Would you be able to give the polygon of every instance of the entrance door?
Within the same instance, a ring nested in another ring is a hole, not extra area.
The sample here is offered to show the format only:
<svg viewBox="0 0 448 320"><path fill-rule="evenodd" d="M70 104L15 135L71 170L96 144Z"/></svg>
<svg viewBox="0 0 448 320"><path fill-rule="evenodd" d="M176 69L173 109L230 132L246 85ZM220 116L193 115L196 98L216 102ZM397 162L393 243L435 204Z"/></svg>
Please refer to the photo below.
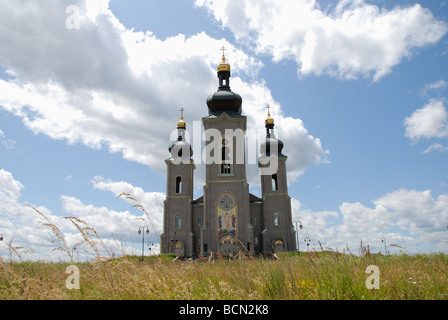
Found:
<svg viewBox="0 0 448 320"><path fill-rule="evenodd" d="M237 248L236 241L233 235L229 234L227 234L222 236L219 240L218 247L218 251L224 256L233 256L237 254L238 253Z"/></svg>
<svg viewBox="0 0 448 320"><path fill-rule="evenodd" d="M184 257L185 248L184 247L184 243L182 241L178 240L176 241L174 241L173 245L172 252L180 257Z"/></svg>
<svg viewBox="0 0 448 320"><path fill-rule="evenodd" d="M283 252L285 251L285 247L284 243L282 239L276 239L274 243L274 252L278 253L279 252Z"/></svg>

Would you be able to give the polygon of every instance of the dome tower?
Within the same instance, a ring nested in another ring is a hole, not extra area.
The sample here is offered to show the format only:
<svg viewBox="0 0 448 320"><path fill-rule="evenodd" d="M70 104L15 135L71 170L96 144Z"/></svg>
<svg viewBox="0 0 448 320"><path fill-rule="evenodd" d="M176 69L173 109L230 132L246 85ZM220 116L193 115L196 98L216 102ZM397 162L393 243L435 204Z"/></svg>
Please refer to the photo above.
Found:
<svg viewBox="0 0 448 320"><path fill-rule="evenodd" d="M263 236L262 241L265 253L272 247L275 252L288 251L294 251L296 247L295 238L295 234L292 228L292 219L290 198L288 193L286 163L287 157L281 153L285 144L281 140L276 138L274 132L274 120L270 114L270 107L268 104L268 116L265 121L266 133L266 140L260 145L260 150L262 154L259 160L263 206L263 219L265 223L264 227L267 231Z"/></svg>
<svg viewBox="0 0 448 320"><path fill-rule="evenodd" d="M194 244L191 236L192 230L191 228L192 210L191 204L193 200L193 185L195 165L192 159L192 150L191 146L186 140L186 124L183 118L184 109L182 107L181 112L181 119L177 122L178 138L168 147L171 157L165 160L167 167L167 184L166 199L164 202L164 232L161 236L161 252L172 252L180 256L192 256L194 253Z"/></svg>
<svg viewBox="0 0 448 320"><path fill-rule="evenodd" d="M223 54L221 63L217 67L217 76L219 80L219 84L218 91L210 95L207 99L207 103L209 111L209 115L213 114L219 116L219 114L225 111L228 113L236 113L241 115L242 111L241 107L242 99L240 95L231 91L230 87L230 83L231 71L230 64L226 61L224 53L225 48L220 49L223 50Z"/></svg>
<svg viewBox="0 0 448 320"><path fill-rule="evenodd" d="M268 116L265 121L266 135L266 140L261 144L260 149L261 154L269 157L273 151L278 158L286 158L286 156L282 154L282 152L284 145L283 141L275 137L274 128L274 119L271 117L269 108L270 110L271 106L267 105L268 112Z"/></svg>
<svg viewBox="0 0 448 320"><path fill-rule="evenodd" d="M183 112L186 111L182 108L180 109L181 117L177 124L178 135L178 139L170 145L168 149L171 155L172 159L177 159L179 158L183 160L188 160L192 157L193 153L191 145L185 140L186 124L183 118Z"/></svg>

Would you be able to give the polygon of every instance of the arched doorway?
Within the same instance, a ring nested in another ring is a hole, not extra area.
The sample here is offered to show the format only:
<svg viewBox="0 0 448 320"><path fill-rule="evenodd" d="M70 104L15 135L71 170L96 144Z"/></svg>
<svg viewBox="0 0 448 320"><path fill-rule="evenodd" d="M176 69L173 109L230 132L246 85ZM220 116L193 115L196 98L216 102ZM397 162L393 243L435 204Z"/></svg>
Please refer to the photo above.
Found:
<svg viewBox="0 0 448 320"><path fill-rule="evenodd" d="M185 253L185 248L184 243L180 240L175 240L174 242L173 240L171 251L172 252L180 257L184 257Z"/></svg>
<svg viewBox="0 0 448 320"><path fill-rule="evenodd" d="M278 238L274 240L274 246L273 244L274 251L275 253L284 252L286 251L285 245L283 239L279 238Z"/></svg>
<svg viewBox="0 0 448 320"><path fill-rule="evenodd" d="M226 234L222 236L221 236L218 243L218 252L222 254L223 256L227 256L236 255L238 251L237 250L237 244L236 240L234 236L230 234Z"/></svg>

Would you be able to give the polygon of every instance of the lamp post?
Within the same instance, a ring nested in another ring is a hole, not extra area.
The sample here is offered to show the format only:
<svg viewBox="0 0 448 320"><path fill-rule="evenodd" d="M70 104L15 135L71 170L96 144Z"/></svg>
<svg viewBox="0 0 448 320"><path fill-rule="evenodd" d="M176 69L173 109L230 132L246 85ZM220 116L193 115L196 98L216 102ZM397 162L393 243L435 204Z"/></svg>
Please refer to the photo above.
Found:
<svg viewBox="0 0 448 320"><path fill-rule="evenodd" d="M138 232L138 234L142 234L142 262L144 259L144 239L145 227L146 229L146 234L149 234L149 227L147 226L140 226Z"/></svg>
<svg viewBox="0 0 448 320"><path fill-rule="evenodd" d="M296 233L296 237L297 249L298 255L300 255L299 244L298 233L298 229L303 229L303 227L300 221L299 220L297 221L293 221L293 224L295 224ZM299 224L299 226L296 225Z"/></svg>
<svg viewBox="0 0 448 320"><path fill-rule="evenodd" d="M307 250L309 253L309 246L311 241L309 237L306 237L305 240L304 240L307 245Z"/></svg>

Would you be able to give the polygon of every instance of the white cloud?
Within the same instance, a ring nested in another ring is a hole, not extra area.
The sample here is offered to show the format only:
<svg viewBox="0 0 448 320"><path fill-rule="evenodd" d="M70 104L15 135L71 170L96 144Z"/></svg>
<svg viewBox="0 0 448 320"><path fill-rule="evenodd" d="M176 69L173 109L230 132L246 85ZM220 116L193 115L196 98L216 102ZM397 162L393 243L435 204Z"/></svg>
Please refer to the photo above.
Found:
<svg viewBox="0 0 448 320"><path fill-rule="evenodd" d="M444 100L431 99L424 107L413 112L412 115L404 120L405 130L405 135L412 140L417 140L421 138L442 138L448 136L448 113L444 105Z"/></svg>
<svg viewBox="0 0 448 320"><path fill-rule="evenodd" d="M13 201L17 201L20 197L21 191L24 187L20 182L15 180L10 172L5 171L4 169L0 169L0 189L1 193L0 194L2 197L1 202L5 202L9 199Z"/></svg>
<svg viewBox="0 0 448 320"><path fill-rule="evenodd" d="M389 193L382 197L373 201L374 207L370 208L358 202L354 203L343 202L339 207L339 211L312 212L311 210L301 210L299 201L292 199L293 220L300 220L304 226L303 230L299 230L302 248L304 237L310 237L315 250L319 250L318 241L325 247L341 251L348 247L353 253L357 253L362 241L363 246L369 245L372 252L384 252L384 244L380 240L385 237L387 245L396 244L402 247L407 252L414 253L436 251L445 251L447 247L446 238L446 222L448 218L448 194L442 194L436 198L432 197L430 190L422 191L400 189Z"/></svg>
<svg viewBox="0 0 448 320"><path fill-rule="evenodd" d="M163 213L164 207L163 203L166 197L165 193L155 192L145 192L142 188L133 186L125 181L115 182L97 175L92 181L93 187L98 190L111 191L116 197L123 193L126 193L132 196L136 201L128 199L124 196L120 197L132 205L136 204L140 204L145 208L147 215L142 214L142 217L148 222L152 223L151 228L151 232L155 231L159 236L163 231ZM154 241L159 241L154 237ZM152 229L153 226L155 230Z"/></svg>
<svg viewBox="0 0 448 320"><path fill-rule="evenodd" d="M436 199L431 196L431 190L421 191L401 189L390 193L385 196L374 201L376 205L383 205L393 211L393 215L394 223L403 230L407 230L415 237L426 245L435 244L439 250L445 246L446 248L446 222L448 219L448 194L439 195Z"/></svg>
<svg viewBox="0 0 448 320"><path fill-rule="evenodd" d="M27 250L35 250L41 257L40 252L43 252L45 259L52 254L49 249L53 245L51 242L54 238L48 228L42 226L41 223L43 220L36 212L21 201L21 193L24 188L23 184L15 179L11 173L3 169L0 169L0 233L5 238L0 244L2 247L1 251L2 255L8 252L6 244L12 240L13 247L23 247ZM57 218L53 216L49 210L41 206L36 206L36 209L46 215L50 220L55 221Z"/></svg>
<svg viewBox="0 0 448 320"><path fill-rule="evenodd" d="M98 207L91 205L85 204L80 200L74 197L66 196L61 196L63 210L68 214L83 220L90 226L94 227L99 236L110 246L115 254L140 254L140 251L135 249L135 244L140 244L136 247L140 248L141 238L137 233L140 226L145 225L149 227L150 235L145 237L145 242L153 242L155 246L155 252L159 252L159 237L163 229L163 202L165 199L165 194L157 192L144 192L142 188L136 187L126 182L115 182L97 175L92 180L92 184L94 189L111 192L116 197L122 193L126 193L133 197L137 201L129 200L124 196L120 197L125 201L129 202L130 211L118 211L110 209L106 207ZM145 208L146 212L141 211L137 208L131 209L134 204L140 204Z"/></svg>
<svg viewBox="0 0 448 320"><path fill-rule="evenodd" d="M103 207L96 207L92 205L87 205L77 198L68 196L61 196L62 206L63 210L67 213L68 216L74 216L83 220L89 225L94 227L98 233L104 236L109 236L113 234L119 236L119 237L128 236L131 230L135 232L136 228L132 229L132 220L136 218L136 216L132 215L129 211L119 212ZM139 223L138 222L133 224L135 225Z"/></svg>
<svg viewBox="0 0 448 320"><path fill-rule="evenodd" d="M12 240L12 245L22 247L26 250L33 250L33 254L25 255L23 259L49 259L55 261L60 259L67 260L69 255L60 251L52 251L59 246L63 245L59 242L51 242L57 238L51 232L49 227L42 224L49 222L55 225L60 229L69 250L82 241L83 236L71 221L55 214L43 206L33 206L43 214L44 214L48 221L21 200L21 192L24 187L22 183L16 180L10 172L0 169L0 234L4 236L4 241L0 243L2 255L9 251L6 244ZM69 196L61 196L62 209L65 216L74 217L86 223L77 222L82 227L89 227L94 228L110 254L140 254L141 239L136 232L141 224L151 226L146 216L136 208L131 211L118 211L83 203L80 199ZM93 181L95 189L112 191L120 189L120 192L128 192L141 202L150 212L157 233L150 228L151 233L145 239L154 243L157 248L159 240L156 235L162 230L163 206L164 195L159 193L145 193L142 189L123 182L110 182L96 176ZM75 251L77 257L83 258L93 258L93 251L84 245ZM97 241L97 247L103 255L108 256L98 239L92 238Z"/></svg>
<svg viewBox="0 0 448 320"><path fill-rule="evenodd" d="M343 78L372 77L375 81L391 72L392 68L405 58L410 57L415 49L436 43L448 32L448 26L445 22L434 19L432 12L418 4L406 7L396 7L390 10L382 9L359 0L340 0L333 10L325 12L320 9L317 0L302 0L268 1L250 0L242 2L238 0L196 0L196 6L205 6L222 25L229 28L239 41L245 41L259 52L271 54L274 61L288 59L297 61L299 75L320 74L325 73Z"/></svg>
<svg viewBox="0 0 448 320"><path fill-rule="evenodd" d="M424 88L421 91L423 96L427 96L429 91L442 91L446 89L448 84L447 84L445 80L442 79L431 83L425 84Z"/></svg>
<svg viewBox="0 0 448 320"><path fill-rule="evenodd" d="M438 151L442 153L443 153L448 151L448 147L446 147L439 143L434 143L431 145L426 149L422 152L422 154L426 154L434 151Z"/></svg>
<svg viewBox="0 0 448 320"><path fill-rule="evenodd" d="M239 50L223 39L214 39L204 33L187 38L181 34L162 41L149 31L145 33L125 29L107 8L107 0L86 6L82 0L72 2L81 9L80 29L69 30L65 26L65 5L59 1L46 0L33 5L27 0L21 6L12 1L3 1L0 7L0 64L15 72L16 77L8 81L0 79L0 107L22 118L25 125L35 132L43 133L54 139L64 139L70 144L82 143L92 148L108 147L111 152L121 152L124 158L144 164L159 172L165 172L164 159L168 157L168 138L175 127L180 107L186 108L185 118L190 129L192 120L200 120L207 112L205 97L217 90L216 65L220 59L218 48L224 44L233 69L232 88L243 96L243 112L249 115L249 124L262 129L264 118L251 119L254 109L262 110L267 103L273 100L269 90L263 82L245 82L237 75L244 74L254 77L262 66L261 62ZM327 151L323 150L320 140L309 135L300 119L284 119L289 124L289 135L299 137L293 141L302 146L301 158L297 163L291 158L290 165L293 178L304 171L307 166L325 162ZM281 109L277 103L278 121L282 121ZM7 30L15 30L14 35Z"/></svg>
<svg viewBox="0 0 448 320"><path fill-rule="evenodd" d="M0 132L0 145L7 149L8 150L14 149L16 142L16 141L9 139L7 139L5 134L1 129Z"/></svg>

